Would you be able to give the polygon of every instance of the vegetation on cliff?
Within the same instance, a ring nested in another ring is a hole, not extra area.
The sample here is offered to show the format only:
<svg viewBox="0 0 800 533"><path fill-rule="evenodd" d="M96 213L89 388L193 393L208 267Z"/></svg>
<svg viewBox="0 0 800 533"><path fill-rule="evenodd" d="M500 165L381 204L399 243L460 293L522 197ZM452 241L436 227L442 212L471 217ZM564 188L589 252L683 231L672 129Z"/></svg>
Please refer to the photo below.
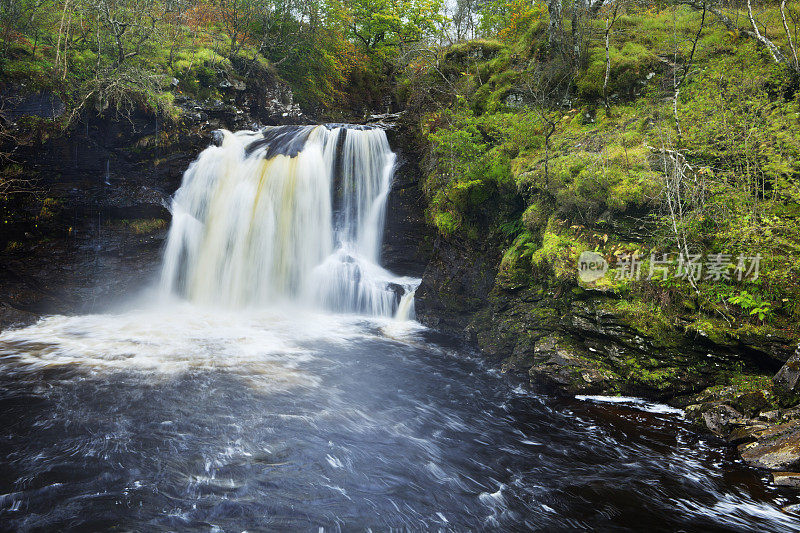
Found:
<svg viewBox="0 0 800 533"><path fill-rule="evenodd" d="M509 4L502 16L493 13L483 38L445 48L435 60L410 65L406 94L417 115L428 154L427 192L430 199L429 218L442 235L484 239L488 233L503 250L499 280L508 286L537 285L545 278L557 283L577 284L577 256L586 249L601 253L612 267L607 276L584 287L619 296L619 307L646 327L662 318L718 338L773 333L796 339L800 296L799 271L800 151L797 63L794 54L797 7L769 4L759 5L755 19L763 40L754 36L746 6L707 4L644 5L625 1L601 6L593 15L591 7L565 7L555 25L545 4ZM700 270L678 277L680 259L697 255ZM639 272L623 272L621 259L636 256Z"/></svg>

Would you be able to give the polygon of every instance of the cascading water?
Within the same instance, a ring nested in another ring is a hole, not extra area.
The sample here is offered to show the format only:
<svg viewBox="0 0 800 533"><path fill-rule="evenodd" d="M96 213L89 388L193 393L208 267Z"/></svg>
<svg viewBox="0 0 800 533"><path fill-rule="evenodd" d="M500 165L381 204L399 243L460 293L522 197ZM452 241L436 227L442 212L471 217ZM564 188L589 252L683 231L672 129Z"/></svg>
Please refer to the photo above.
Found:
<svg viewBox="0 0 800 533"><path fill-rule="evenodd" d="M231 307L257 306L287 300L319 306L332 311L413 318L413 293L419 282L418 278L398 277L379 266L386 202L391 186L395 159L382 128L335 126L272 126L261 131L219 132L218 142L204 151L188 169L172 203L173 220L167 241L160 285L165 292L180 294L195 302L219 304Z"/></svg>

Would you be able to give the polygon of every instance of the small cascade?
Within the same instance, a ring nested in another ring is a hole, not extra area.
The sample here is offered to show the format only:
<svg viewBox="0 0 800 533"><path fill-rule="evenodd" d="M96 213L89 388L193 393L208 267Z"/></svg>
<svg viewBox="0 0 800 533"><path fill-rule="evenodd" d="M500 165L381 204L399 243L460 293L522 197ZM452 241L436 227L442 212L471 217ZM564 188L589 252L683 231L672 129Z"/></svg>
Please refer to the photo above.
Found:
<svg viewBox="0 0 800 533"><path fill-rule="evenodd" d="M399 321L407 321L416 319L415 311L414 297L418 283L414 287L414 288L406 292L402 297L398 305L397 311L394 318Z"/></svg>
<svg viewBox="0 0 800 533"><path fill-rule="evenodd" d="M261 131L217 132L214 145L207 148L187 170L171 205L173 218L166 244L161 279L162 291L200 303L234 307L261 306L287 300L338 312L362 313L377 316L395 316L402 308L403 317L413 317L413 293L420 281L415 278L399 277L380 267L380 253L387 198L391 188L395 159L383 129L341 125L268 127Z"/></svg>

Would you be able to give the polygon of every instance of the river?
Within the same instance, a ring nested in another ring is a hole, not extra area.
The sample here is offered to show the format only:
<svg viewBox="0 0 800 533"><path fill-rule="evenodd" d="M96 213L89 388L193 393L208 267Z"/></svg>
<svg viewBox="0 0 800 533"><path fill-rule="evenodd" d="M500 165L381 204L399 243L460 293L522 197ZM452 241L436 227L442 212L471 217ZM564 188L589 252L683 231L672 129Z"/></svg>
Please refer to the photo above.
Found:
<svg viewBox="0 0 800 533"><path fill-rule="evenodd" d="M172 205L173 219L159 283L123 308L97 315L47 317L31 327L0 333L0 529L19 531L222 531L507 530L800 531L799 522L779 509L791 500L687 425L676 410L635 400L549 397L529 391L465 347L413 321L413 294L420 280L391 273L380 267L380 236L394 160L382 131L328 126L225 133L189 169Z"/></svg>

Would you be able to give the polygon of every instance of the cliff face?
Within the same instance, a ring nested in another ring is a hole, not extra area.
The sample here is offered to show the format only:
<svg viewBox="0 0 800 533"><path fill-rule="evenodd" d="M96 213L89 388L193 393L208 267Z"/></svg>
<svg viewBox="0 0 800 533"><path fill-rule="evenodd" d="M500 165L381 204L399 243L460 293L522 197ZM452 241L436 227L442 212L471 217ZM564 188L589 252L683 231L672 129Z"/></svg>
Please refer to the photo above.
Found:
<svg viewBox="0 0 800 533"><path fill-rule="evenodd" d="M381 262L384 267L397 274L418 277L422 277L431 256L434 232L426 222L424 215L425 197L422 187L422 172L418 153L413 148L408 136L409 130L392 122L386 130L391 147L397 156L394 177L386 208L386 217L383 237Z"/></svg>
<svg viewBox="0 0 800 533"><path fill-rule="evenodd" d="M533 390L558 394L622 394L657 400L686 409L686 417L736 449L743 460L754 467L773 471L774 484L790 487L800 486L800 476L786 472L800 467L797 443L800 438L800 410L797 406L799 357L791 340L773 335L726 341L690 329L649 327L618 311L616 297L542 279L538 286L509 286L498 274L501 253L488 242L457 241L437 237L416 298L417 318L427 325L450 334L478 348L506 372L519 374L529 382Z"/></svg>
<svg viewBox="0 0 800 533"><path fill-rule="evenodd" d="M631 394L684 405L689 399L683 397L720 383L726 375L775 373L794 352L791 340L778 337L740 339L736 342L722 342L694 331L682 331L678 328L645 327L616 309L617 298L599 291L584 290L576 284L568 285L543 278L535 286L513 286L497 277L501 254L489 244L449 240L439 237L417 295L417 314L425 323L476 344L486 354L500 361L507 370L527 373L534 385L575 394Z"/></svg>

